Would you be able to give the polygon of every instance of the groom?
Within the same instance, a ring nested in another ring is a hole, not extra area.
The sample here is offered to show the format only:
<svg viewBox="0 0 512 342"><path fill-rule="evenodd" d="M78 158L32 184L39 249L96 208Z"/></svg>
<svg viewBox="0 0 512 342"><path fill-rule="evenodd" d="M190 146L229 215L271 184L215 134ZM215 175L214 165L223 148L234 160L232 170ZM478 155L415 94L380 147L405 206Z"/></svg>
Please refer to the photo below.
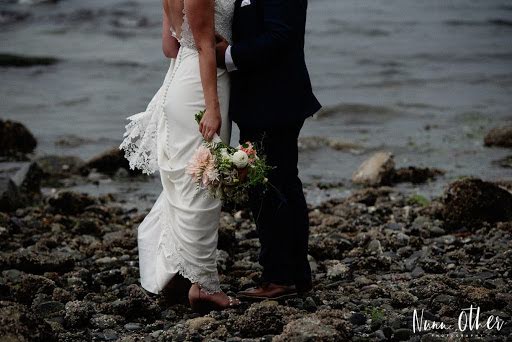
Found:
<svg viewBox="0 0 512 342"><path fill-rule="evenodd" d="M312 289L311 272L307 258L309 229L308 211L297 169L298 157L298 136L306 118L317 112L322 107L313 94L304 56L304 46L307 0L236 0L233 24L233 43L230 47L225 40L218 36L217 53L217 63L228 70L231 76L230 118L240 127L240 141L260 142L268 163L274 167L268 178L272 186L266 192L256 191L250 195L250 205L256 224L261 247L259 262L263 266L262 281L258 287L239 292L239 296L253 299L282 298Z"/></svg>

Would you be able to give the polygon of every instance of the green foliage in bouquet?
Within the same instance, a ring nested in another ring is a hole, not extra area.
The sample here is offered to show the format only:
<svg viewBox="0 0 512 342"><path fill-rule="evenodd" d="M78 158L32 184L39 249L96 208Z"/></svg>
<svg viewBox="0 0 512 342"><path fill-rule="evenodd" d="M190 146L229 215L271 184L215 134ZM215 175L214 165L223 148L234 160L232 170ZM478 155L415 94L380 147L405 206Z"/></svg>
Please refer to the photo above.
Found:
<svg viewBox="0 0 512 342"><path fill-rule="evenodd" d="M206 111L204 110L202 110L195 114L195 120L199 125Z"/></svg>

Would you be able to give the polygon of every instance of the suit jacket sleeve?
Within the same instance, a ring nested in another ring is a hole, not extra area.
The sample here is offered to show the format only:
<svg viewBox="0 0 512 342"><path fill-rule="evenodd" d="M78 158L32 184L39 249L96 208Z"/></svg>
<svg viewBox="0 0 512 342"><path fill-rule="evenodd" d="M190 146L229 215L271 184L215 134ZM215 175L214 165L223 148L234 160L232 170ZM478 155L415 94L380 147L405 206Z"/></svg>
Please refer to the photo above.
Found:
<svg viewBox="0 0 512 342"><path fill-rule="evenodd" d="M285 54L291 45L296 44L297 28L293 4L298 5L297 0L263 0L263 32L255 37L235 43L231 48L231 55L237 69L242 71L247 70L256 70L265 68L277 62L279 58Z"/></svg>

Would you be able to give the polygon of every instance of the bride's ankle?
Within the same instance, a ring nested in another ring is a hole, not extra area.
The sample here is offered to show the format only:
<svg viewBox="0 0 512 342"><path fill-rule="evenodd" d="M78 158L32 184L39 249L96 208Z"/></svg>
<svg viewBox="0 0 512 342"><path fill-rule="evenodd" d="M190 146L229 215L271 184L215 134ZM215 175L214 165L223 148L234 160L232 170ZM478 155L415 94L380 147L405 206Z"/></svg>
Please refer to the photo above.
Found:
<svg viewBox="0 0 512 342"><path fill-rule="evenodd" d="M195 283L193 283L189 291L189 297L192 298L197 298L201 297L202 298L206 298L223 297L227 297L227 293L226 295L223 291L215 292L211 293L202 288L199 284Z"/></svg>
<svg viewBox="0 0 512 342"><path fill-rule="evenodd" d="M201 289L199 285L195 283L193 283L190 288L188 293L189 297L199 297L201 294Z"/></svg>

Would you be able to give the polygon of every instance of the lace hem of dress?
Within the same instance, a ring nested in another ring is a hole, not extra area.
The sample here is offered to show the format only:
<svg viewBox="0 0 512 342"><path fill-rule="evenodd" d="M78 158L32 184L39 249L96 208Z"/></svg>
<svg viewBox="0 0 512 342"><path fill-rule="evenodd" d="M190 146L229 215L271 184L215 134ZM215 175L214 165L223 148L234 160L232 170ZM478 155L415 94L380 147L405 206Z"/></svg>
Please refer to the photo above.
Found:
<svg viewBox="0 0 512 342"><path fill-rule="evenodd" d="M188 279L193 283L197 283L205 293L212 294L222 292L217 271L210 272L205 265L195 265L186 261L180 253L182 248L169 239L169 231L172 229L167 211L167 208L163 208L160 218L161 223L163 226L163 232L158 247L160 249L164 252L165 257L177 267L180 274L184 277ZM215 268L217 263L215 262Z"/></svg>
<svg viewBox="0 0 512 342"><path fill-rule="evenodd" d="M118 149L125 151L125 157L129 162L130 169L139 169L142 173L149 174L155 173L159 169L157 157L157 139L159 122L162 117L168 89L171 81L174 76L175 64L174 58L170 64L170 66L163 83L148 105L145 111L126 118L131 121L125 127L124 139Z"/></svg>
<svg viewBox="0 0 512 342"><path fill-rule="evenodd" d="M129 117L130 123L125 126L126 130L124 136L125 138L119 148L125 151L125 157L129 162L130 169L139 169L146 174L153 174L158 168L157 160L155 153L157 146L156 142L158 129L158 115L155 115L155 102L159 102L160 92L158 92L150 103L147 110Z"/></svg>

